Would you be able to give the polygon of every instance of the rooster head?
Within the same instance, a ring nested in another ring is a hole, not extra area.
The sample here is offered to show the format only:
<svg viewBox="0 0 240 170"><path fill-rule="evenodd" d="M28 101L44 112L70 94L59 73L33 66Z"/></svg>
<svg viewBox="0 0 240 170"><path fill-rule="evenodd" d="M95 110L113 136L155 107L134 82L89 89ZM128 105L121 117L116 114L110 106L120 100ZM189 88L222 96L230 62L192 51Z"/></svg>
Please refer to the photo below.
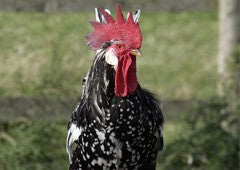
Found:
<svg viewBox="0 0 240 170"><path fill-rule="evenodd" d="M90 23L94 28L93 32L86 36L88 44L92 50L99 50L103 49L106 50L105 54L105 58L106 62L114 67L115 71L115 86L114 91L117 96L125 97L129 94L133 94L138 85L136 73L136 56L141 54L139 50L141 47L142 41L142 37L138 22L138 19L140 15L140 10L137 11L133 17L131 11L129 12L126 21L123 15L121 9L118 4L116 7L116 19L113 19L109 11L104 10L100 8L95 10L102 13L102 18L95 21L90 21Z"/></svg>

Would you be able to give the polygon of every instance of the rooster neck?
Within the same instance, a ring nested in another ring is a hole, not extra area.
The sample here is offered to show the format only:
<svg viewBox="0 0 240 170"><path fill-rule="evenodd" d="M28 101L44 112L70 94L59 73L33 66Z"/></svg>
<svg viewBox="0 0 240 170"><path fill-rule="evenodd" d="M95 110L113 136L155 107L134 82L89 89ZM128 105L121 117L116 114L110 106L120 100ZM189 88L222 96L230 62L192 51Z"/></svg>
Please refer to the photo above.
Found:
<svg viewBox="0 0 240 170"><path fill-rule="evenodd" d="M110 106L110 101L114 94L114 76L115 72L113 68L108 64L106 63L105 58L105 50L101 50L103 51L98 52L88 73L86 79L85 84L83 90L82 100L85 104L85 106L88 111L89 115L85 115L90 118L95 118L97 122L101 125L105 125L105 120L106 110L108 110Z"/></svg>

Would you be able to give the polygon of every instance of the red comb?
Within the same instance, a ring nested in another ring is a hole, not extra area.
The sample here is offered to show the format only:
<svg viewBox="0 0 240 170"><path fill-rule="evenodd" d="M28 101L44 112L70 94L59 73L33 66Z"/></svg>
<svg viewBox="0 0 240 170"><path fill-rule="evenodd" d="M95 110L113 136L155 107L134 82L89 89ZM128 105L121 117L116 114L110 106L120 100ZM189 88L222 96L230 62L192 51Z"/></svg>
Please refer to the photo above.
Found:
<svg viewBox="0 0 240 170"><path fill-rule="evenodd" d="M105 43L111 40L121 40L126 43L126 45L130 48L138 49L141 47L142 39L141 32L138 23L134 22L133 17L131 11L130 12L127 20L126 22L124 18L121 9L119 5L116 5L117 14L116 15L116 20L114 20L110 14L109 14L104 10L100 8L99 9L106 21L106 23L102 23L95 21L90 21L90 24L94 27L94 31L89 34L86 36L87 42L91 49L96 50L100 49L104 43Z"/></svg>

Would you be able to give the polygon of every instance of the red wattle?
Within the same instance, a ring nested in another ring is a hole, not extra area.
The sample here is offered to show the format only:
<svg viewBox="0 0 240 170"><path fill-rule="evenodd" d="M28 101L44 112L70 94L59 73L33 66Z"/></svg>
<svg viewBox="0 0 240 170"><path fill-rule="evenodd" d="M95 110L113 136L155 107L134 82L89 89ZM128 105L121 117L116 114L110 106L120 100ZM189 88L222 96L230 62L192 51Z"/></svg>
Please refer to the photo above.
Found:
<svg viewBox="0 0 240 170"><path fill-rule="evenodd" d="M119 58L118 65L116 70L115 81L115 93L117 96L121 96L124 97L128 94L132 94L136 89L138 84L137 82L136 69L136 60L135 56L124 55L126 56L122 56Z"/></svg>

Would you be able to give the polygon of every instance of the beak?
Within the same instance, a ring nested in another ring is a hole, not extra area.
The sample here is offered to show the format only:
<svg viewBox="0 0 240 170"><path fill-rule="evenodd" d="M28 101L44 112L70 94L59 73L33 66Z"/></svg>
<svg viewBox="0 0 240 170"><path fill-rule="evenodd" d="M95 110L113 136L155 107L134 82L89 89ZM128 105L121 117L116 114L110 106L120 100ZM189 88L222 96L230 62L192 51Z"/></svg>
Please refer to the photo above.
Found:
<svg viewBox="0 0 240 170"><path fill-rule="evenodd" d="M134 49L130 51L130 55L131 54L135 56L141 56L141 54L140 50L136 49Z"/></svg>

